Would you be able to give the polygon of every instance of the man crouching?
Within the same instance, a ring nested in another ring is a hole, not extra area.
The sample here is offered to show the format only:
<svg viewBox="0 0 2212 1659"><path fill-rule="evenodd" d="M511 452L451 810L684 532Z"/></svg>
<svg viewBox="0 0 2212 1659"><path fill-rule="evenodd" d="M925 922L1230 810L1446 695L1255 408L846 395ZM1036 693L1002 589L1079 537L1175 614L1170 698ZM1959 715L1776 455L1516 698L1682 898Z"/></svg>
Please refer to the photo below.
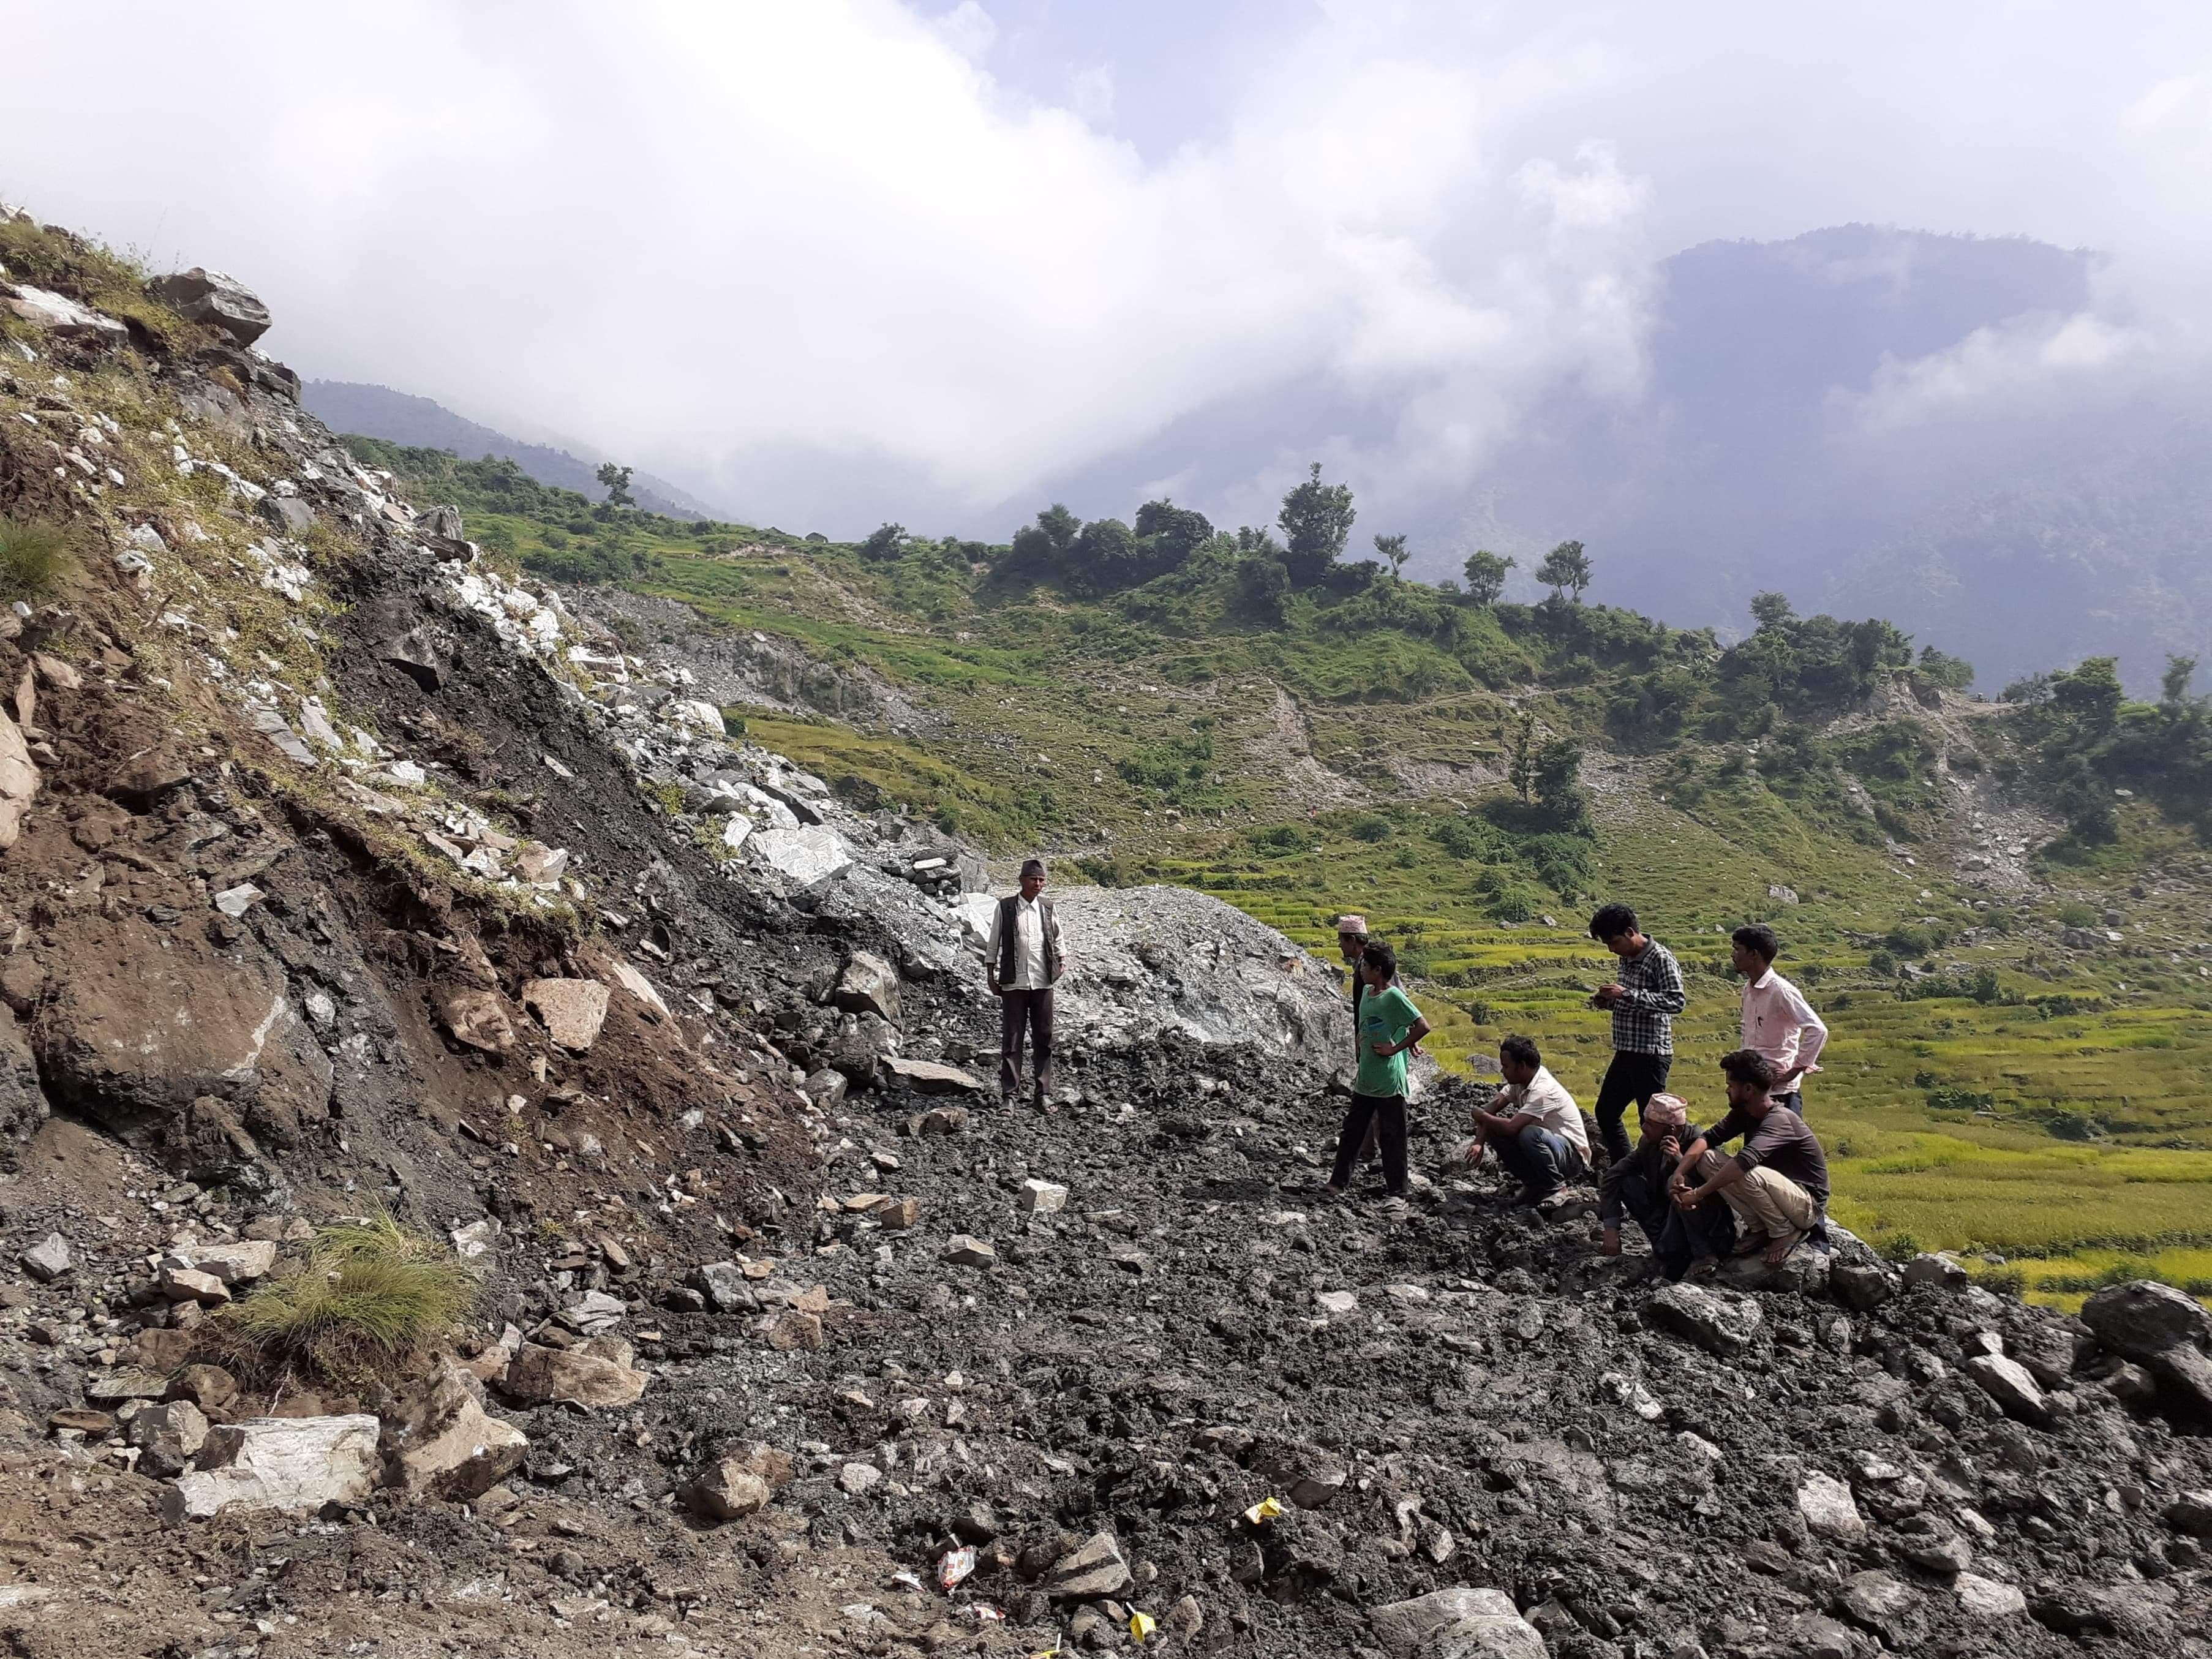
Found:
<svg viewBox="0 0 2212 1659"><path fill-rule="evenodd" d="M1499 1042L1500 1067L1506 1085L1492 1110L1477 1109L1473 1115L1479 1139L1471 1145L1470 1162L1475 1161L1483 1145L1495 1149L1502 1164L1522 1185L1516 1201L1549 1213L1566 1203L1566 1188L1586 1174L1589 1155L1588 1133L1581 1110L1571 1096L1543 1065L1536 1042L1524 1036L1509 1036Z"/></svg>
<svg viewBox="0 0 2212 1659"><path fill-rule="evenodd" d="M1687 1211L1717 1196L1734 1212L1743 1230L1735 1254L1740 1257L1763 1249L1766 1264L1778 1267L1822 1220L1829 1194L1828 1173L1822 1148L1802 1117L1770 1098L1779 1073L1770 1059L1746 1048L1722 1059L1730 1109L1723 1121L1695 1139L1684 1152L1669 1188L1676 1205ZM1733 1158L1716 1149L1741 1136L1744 1145Z"/></svg>

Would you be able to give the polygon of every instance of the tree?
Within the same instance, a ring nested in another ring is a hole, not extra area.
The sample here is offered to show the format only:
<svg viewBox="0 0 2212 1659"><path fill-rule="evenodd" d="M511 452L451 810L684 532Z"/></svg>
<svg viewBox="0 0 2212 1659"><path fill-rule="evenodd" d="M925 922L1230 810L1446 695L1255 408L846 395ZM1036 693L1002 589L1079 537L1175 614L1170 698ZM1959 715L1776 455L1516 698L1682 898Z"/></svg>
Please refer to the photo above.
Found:
<svg viewBox="0 0 2212 1659"><path fill-rule="evenodd" d="M2179 707L2187 700L2190 688L2197 664L2197 656L2169 654L2161 680L2161 702L2171 707Z"/></svg>
<svg viewBox="0 0 2212 1659"><path fill-rule="evenodd" d="M1323 484L1320 462L1311 464L1310 476L1285 495L1278 519L1287 544L1284 562L1292 581L1301 586L1318 585L1341 556L1356 516L1349 486Z"/></svg>
<svg viewBox="0 0 2212 1659"><path fill-rule="evenodd" d="M1515 567L1516 562L1512 557L1502 557L1486 550L1478 550L1468 556L1463 566L1468 593L1477 604L1486 607L1495 605L1503 595L1508 572Z"/></svg>
<svg viewBox="0 0 2212 1659"><path fill-rule="evenodd" d="M1794 607L1786 595L1778 592L1770 591L1754 594L1750 602L1750 611L1757 627L1762 629L1779 628L1796 619Z"/></svg>
<svg viewBox="0 0 2212 1659"><path fill-rule="evenodd" d="M909 538L904 526L895 523L885 523L862 542L860 550L864 557L877 561L887 561L897 558L904 550Z"/></svg>
<svg viewBox="0 0 2212 1659"><path fill-rule="evenodd" d="M1374 538L1375 550L1390 567L1394 579L1401 579L1403 567L1408 556L1407 538L1401 534L1383 535L1378 533Z"/></svg>
<svg viewBox="0 0 2212 1659"><path fill-rule="evenodd" d="M596 474L597 481L607 489L606 503L615 507L629 507L636 505L629 488L634 469L609 462L599 465Z"/></svg>
<svg viewBox="0 0 2212 1659"><path fill-rule="evenodd" d="M1244 614L1271 627L1280 628L1287 620L1285 604L1291 584L1281 560L1273 550L1264 545L1240 553L1234 562L1238 607ZM1256 539L1264 544L1267 540L1263 534Z"/></svg>
<svg viewBox="0 0 2212 1659"><path fill-rule="evenodd" d="M1592 564L1581 542L1570 540L1559 544L1547 555L1535 573L1538 580L1553 588L1555 599L1565 590L1571 591L1577 604L1593 579Z"/></svg>
<svg viewBox="0 0 2212 1659"><path fill-rule="evenodd" d="M1082 527L1075 544L1076 567L1070 574L1072 585L1090 592L1109 592L1129 586L1143 580L1140 544L1128 526L1117 519L1091 520Z"/></svg>
<svg viewBox="0 0 2212 1659"><path fill-rule="evenodd" d="M1136 536L1145 545L1146 579L1178 570L1214 532L1209 520L1197 511L1176 507L1164 498L1141 505L1133 521Z"/></svg>

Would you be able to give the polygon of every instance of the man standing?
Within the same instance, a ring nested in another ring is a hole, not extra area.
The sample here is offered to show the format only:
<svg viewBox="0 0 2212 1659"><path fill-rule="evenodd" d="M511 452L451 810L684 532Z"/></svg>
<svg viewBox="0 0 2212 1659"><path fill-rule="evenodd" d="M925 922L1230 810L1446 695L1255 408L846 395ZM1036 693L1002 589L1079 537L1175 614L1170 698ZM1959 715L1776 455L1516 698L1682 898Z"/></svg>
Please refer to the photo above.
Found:
<svg viewBox="0 0 2212 1659"><path fill-rule="evenodd" d="M1388 945L1370 943L1363 952L1361 971L1365 988L1358 1004L1360 1055L1351 1104L1340 1129L1333 1173L1325 1190L1331 1198L1340 1196L1352 1174L1356 1156L1370 1124L1377 1130L1386 1182L1385 1217L1395 1220L1405 1217L1408 1188L1406 1054L1431 1028L1409 998L1395 986L1395 956Z"/></svg>
<svg viewBox="0 0 2212 1659"><path fill-rule="evenodd" d="M1018 892L1000 901L995 909L985 952L989 988L1002 1001L1002 1042L1000 1085L1002 1100L1011 1103L1018 1092L1025 1035L1033 1045L1035 1103L1040 1109L1050 1111L1054 987L1067 968L1066 952L1050 901L1041 896L1048 882L1044 863L1032 857L1021 866Z"/></svg>
<svg viewBox="0 0 2212 1659"><path fill-rule="evenodd" d="M1764 1054L1739 1049L1719 1062L1726 1077L1730 1110L1719 1124L1696 1139L1685 1152L1670 1187L1675 1203L1685 1210L1693 1209L1717 1195L1735 1212L1744 1231L1735 1254L1747 1255L1765 1246L1765 1262L1778 1267L1821 1220L1829 1194L1828 1173L1822 1148L1801 1116L1770 1098L1778 1073ZM1717 1148L1740 1136L1745 1144L1733 1159Z"/></svg>
<svg viewBox="0 0 2212 1659"><path fill-rule="evenodd" d="M1620 1220L1624 1212L1632 1215L1651 1246L1655 1267L1670 1279L1680 1279L1700 1257L1716 1261L1730 1252L1735 1242L1735 1215L1726 1204L1705 1204L1686 1210L1671 1202L1670 1188L1686 1148L1706 1133L1689 1125L1686 1103L1672 1094L1660 1093L1643 1106L1641 1138L1629 1157L1609 1164L1601 1191L1601 1252L1608 1256L1620 1254Z"/></svg>
<svg viewBox="0 0 2212 1659"><path fill-rule="evenodd" d="M1685 1008L1686 999L1681 971L1671 952L1642 932L1634 910L1615 902L1601 908L1592 918L1589 932L1622 962L1619 979L1599 988L1590 999L1594 1006L1611 1012L1613 1057L1601 1083L1596 1103L1596 1117L1609 1163L1628 1156L1631 1147L1622 1121L1629 1103L1641 1105L1665 1089L1672 1062L1671 1020Z"/></svg>
<svg viewBox="0 0 2212 1659"><path fill-rule="evenodd" d="M1508 1036L1499 1043L1500 1068L1507 1085L1495 1102L1496 1110L1475 1109L1473 1119L1483 1141L1497 1150L1501 1164L1523 1184L1517 1200L1548 1213L1564 1203L1566 1186L1586 1174L1589 1153L1588 1135L1581 1110L1571 1095L1542 1065L1538 1047L1528 1036Z"/></svg>
<svg viewBox="0 0 2212 1659"><path fill-rule="evenodd" d="M1741 1048L1763 1054L1776 1067L1778 1077L1771 1097L1776 1103L1803 1115L1800 1078L1820 1069L1816 1062L1830 1035L1826 1027L1793 983L1776 972L1772 965L1778 954L1778 942L1772 928L1759 923L1738 927L1731 937L1734 967L1747 981L1742 995Z"/></svg>

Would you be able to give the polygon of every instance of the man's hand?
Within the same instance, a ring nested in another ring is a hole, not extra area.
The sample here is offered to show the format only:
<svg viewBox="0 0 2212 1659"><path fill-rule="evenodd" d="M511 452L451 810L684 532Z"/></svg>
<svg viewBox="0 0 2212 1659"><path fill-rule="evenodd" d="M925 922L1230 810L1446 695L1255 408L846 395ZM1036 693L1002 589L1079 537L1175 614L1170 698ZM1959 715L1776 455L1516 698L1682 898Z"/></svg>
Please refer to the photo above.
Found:
<svg viewBox="0 0 2212 1659"><path fill-rule="evenodd" d="M1401 1051L1404 1045L1392 1043L1379 1040L1371 1045L1372 1052L1379 1057L1388 1058L1394 1056Z"/></svg>
<svg viewBox="0 0 2212 1659"><path fill-rule="evenodd" d="M1601 1007L1609 1009L1614 1006L1626 994L1626 988L1618 982L1612 982L1600 988L1594 994L1593 1000Z"/></svg>
<svg viewBox="0 0 2212 1659"><path fill-rule="evenodd" d="M1676 1182L1670 1188L1670 1194L1677 1207L1686 1210L1697 1208L1704 1200L1705 1194L1701 1188L1694 1188L1686 1182Z"/></svg>
<svg viewBox="0 0 2212 1659"><path fill-rule="evenodd" d="M995 976L992 976L987 981L990 995L1003 997L1005 990Z"/></svg>

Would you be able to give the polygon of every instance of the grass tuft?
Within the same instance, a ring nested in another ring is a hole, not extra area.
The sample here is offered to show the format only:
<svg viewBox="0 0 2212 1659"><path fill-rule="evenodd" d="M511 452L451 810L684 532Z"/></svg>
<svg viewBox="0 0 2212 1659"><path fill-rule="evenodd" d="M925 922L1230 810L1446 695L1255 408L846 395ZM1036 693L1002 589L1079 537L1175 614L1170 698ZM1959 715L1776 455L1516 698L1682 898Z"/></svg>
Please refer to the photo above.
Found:
<svg viewBox="0 0 2212 1659"><path fill-rule="evenodd" d="M38 601L52 598L76 568L77 561L73 532L66 525L46 520L19 520L0 516L0 602L18 599Z"/></svg>
<svg viewBox="0 0 2212 1659"><path fill-rule="evenodd" d="M219 1343L258 1373L294 1369L337 1382L350 1382L451 1333L477 1297L478 1286L470 1273L434 1241L407 1229L387 1214L363 1221L342 1223L319 1229L306 1265L270 1280L217 1320Z"/></svg>

